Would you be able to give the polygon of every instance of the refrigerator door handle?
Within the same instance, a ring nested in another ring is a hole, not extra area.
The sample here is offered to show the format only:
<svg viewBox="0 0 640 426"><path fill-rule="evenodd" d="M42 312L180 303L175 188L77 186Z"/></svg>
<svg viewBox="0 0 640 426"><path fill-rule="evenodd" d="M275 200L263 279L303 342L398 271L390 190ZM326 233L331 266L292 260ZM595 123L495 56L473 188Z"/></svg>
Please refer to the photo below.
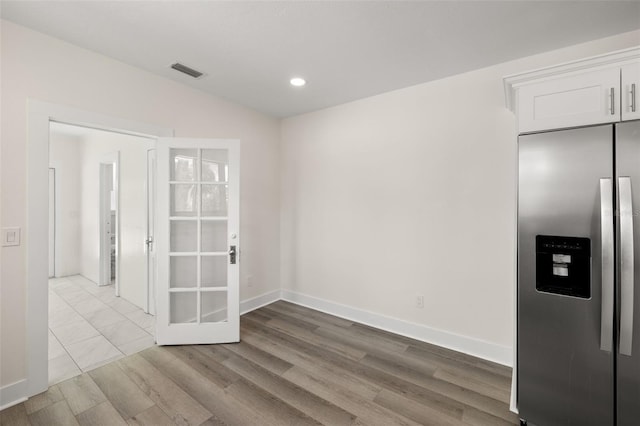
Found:
<svg viewBox="0 0 640 426"><path fill-rule="evenodd" d="M620 224L620 296L620 335L619 352L623 355L631 356L632 350L634 295L634 250L633 215L631 181L631 177L618 177L618 183L620 210L619 216Z"/></svg>
<svg viewBox="0 0 640 426"><path fill-rule="evenodd" d="M614 235L612 211L613 204L612 183L612 179L603 177L600 181L600 192L601 204L600 208L601 230L601 299L601 338L600 349L611 353L613 341L613 324L614 292Z"/></svg>

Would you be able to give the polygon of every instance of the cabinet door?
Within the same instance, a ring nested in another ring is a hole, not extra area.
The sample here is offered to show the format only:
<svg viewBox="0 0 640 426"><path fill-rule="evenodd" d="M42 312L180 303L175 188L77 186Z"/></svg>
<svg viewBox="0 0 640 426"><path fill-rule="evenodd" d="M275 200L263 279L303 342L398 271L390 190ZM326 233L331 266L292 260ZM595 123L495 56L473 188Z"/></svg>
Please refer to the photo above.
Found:
<svg viewBox="0 0 640 426"><path fill-rule="evenodd" d="M518 103L519 129L521 133L540 130L555 129L620 121L620 68L616 68L587 72L570 76L545 81L521 87L518 92Z"/></svg>
<svg viewBox="0 0 640 426"><path fill-rule="evenodd" d="M640 98L638 94L640 90L640 64L630 64L622 67L621 102L622 121L640 119Z"/></svg>

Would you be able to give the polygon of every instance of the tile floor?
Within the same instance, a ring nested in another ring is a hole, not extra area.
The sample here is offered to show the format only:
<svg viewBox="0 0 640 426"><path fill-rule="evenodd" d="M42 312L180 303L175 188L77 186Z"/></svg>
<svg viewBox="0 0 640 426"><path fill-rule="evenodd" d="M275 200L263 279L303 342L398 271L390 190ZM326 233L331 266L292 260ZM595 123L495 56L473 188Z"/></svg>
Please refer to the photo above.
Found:
<svg viewBox="0 0 640 426"><path fill-rule="evenodd" d="M120 297L116 297L113 286L100 286L80 275L49 279L49 331L48 335L49 385L53 385L75 376L154 345L153 335L154 317L145 313L138 307Z"/></svg>

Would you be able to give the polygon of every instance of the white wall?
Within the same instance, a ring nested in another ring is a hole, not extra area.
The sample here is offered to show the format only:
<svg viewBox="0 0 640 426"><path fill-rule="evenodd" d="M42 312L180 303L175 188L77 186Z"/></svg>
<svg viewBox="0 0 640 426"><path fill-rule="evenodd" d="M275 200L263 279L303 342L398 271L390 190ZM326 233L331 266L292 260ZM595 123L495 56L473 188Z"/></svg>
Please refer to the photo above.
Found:
<svg viewBox="0 0 640 426"><path fill-rule="evenodd" d="M81 265L82 275L95 282L99 283L100 251L100 163L108 153L119 152L120 157L119 186L120 231L119 274L120 296L144 309L146 290L146 256L144 242L146 238L146 198L145 191L146 179L147 149L155 147L155 142L148 139L121 134L98 131L93 131L83 137L81 156L81 188L82 198L81 220L82 260Z"/></svg>
<svg viewBox="0 0 640 426"><path fill-rule="evenodd" d="M232 138L241 140L241 237L243 261L241 265L241 300L279 289L279 121L254 111L208 95L196 90L6 21L1 21L1 38L0 91L2 95L1 128L0 216L3 226L21 226L24 240L29 230L25 229L27 208L26 195L27 98L59 104L165 128L173 128L178 137ZM25 352L26 328L25 244L18 247L2 248L0 319L0 388L26 378ZM252 275L251 288L247 284L248 275Z"/></svg>
<svg viewBox="0 0 640 426"><path fill-rule="evenodd" d="M80 229L80 168L81 164L80 155L81 141L76 137L52 132L50 136L49 155L49 166L55 168L56 213L55 218L56 229L55 242L55 277L61 277L78 274L81 270L80 257L81 250Z"/></svg>
<svg viewBox="0 0 640 426"><path fill-rule="evenodd" d="M280 266L284 288L507 347L511 345L513 281L514 276L515 134L514 119L503 105L502 75L640 44L640 33L631 33L512 62L285 120L281 129L277 120L14 24L2 20L0 79L2 98L0 213L2 226L19 226L26 237L26 105L28 97L177 130L175 136L234 138L242 139L241 212L241 300L280 288ZM0 388L25 378L26 297L25 288L25 246L2 248L0 319ZM419 292L427 297L425 310L414 309L412 299ZM252 288L247 285L247 276L252 276Z"/></svg>
<svg viewBox="0 0 640 426"><path fill-rule="evenodd" d="M513 305L515 254L516 136L514 116L505 109L502 76L640 44L640 32L633 32L499 65L345 104L341 106L282 120L282 284L286 290L406 321L456 338L438 341L483 356L501 352L504 362L510 362L514 322ZM415 295L425 295L425 309L415 308ZM486 342L487 352L480 354L471 340Z"/></svg>

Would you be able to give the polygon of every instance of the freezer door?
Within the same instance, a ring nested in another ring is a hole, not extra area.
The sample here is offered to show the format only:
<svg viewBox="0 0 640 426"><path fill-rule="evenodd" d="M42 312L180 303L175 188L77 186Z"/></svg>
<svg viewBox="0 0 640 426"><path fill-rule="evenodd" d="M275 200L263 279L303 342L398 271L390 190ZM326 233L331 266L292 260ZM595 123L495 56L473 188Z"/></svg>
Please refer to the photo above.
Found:
<svg viewBox="0 0 640 426"><path fill-rule="evenodd" d="M616 180L619 217L617 229L617 238L619 249L619 289L618 293L619 321L617 376L617 417L619 426L640 425L640 289L633 287L640 282L640 224L636 219L636 213L640 207L640 121L633 121L616 125Z"/></svg>
<svg viewBox="0 0 640 426"><path fill-rule="evenodd" d="M521 136L519 142L518 223L518 406L521 418L540 426L586 425L605 426L614 424L613 313L613 217L612 213L613 155L613 125L608 125ZM601 316L603 297L603 281L605 285L605 315Z"/></svg>

